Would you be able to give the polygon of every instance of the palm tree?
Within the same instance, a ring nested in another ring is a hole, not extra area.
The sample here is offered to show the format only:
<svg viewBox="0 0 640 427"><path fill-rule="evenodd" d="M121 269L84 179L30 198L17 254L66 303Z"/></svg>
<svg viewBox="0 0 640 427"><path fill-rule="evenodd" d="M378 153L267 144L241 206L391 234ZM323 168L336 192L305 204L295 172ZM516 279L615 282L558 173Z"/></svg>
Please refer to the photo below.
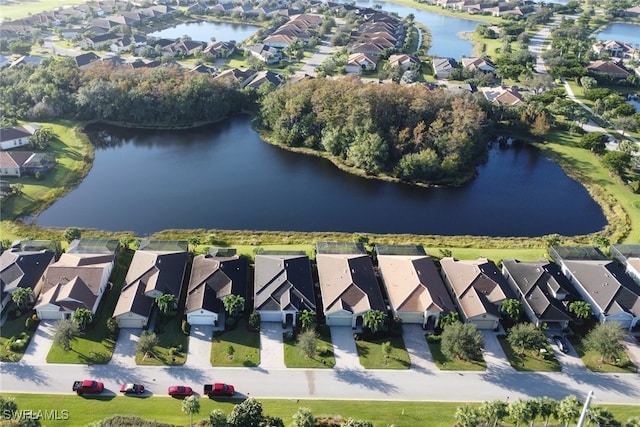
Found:
<svg viewBox="0 0 640 427"><path fill-rule="evenodd" d="M586 319L591 315L591 307L589 303L582 301L575 301L569 304L569 311L574 314L576 318L581 320Z"/></svg>
<svg viewBox="0 0 640 427"><path fill-rule="evenodd" d="M156 298L156 303L160 311L163 315L167 315L170 312L176 309L177 305L177 301L176 297L172 294L164 294Z"/></svg>
<svg viewBox="0 0 640 427"><path fill-rule="evenodd" d="M386 318L387 317L385 313L379 310L372 310L365 313L363 317L363 321L364 325L370 329L373 334L375 334L383 328Z"/></svg>
<svg viewBox="0 0 640 427"><path fill-rule="evenodd" d="M519 300L515 299L506 299L503 303L502 307L503 311L507 313L509 317L513 322L517 322L519 320L521 313L521 304Z"/></svg>
<svg viewBox="0 0 640 427"><path fill-rule="evenodd" d="M18 311L22 311L27 308L28 305L31 301L33 294L33 290L30 288L18 288L12 295L12 300L16 306Z"/></svg>
<svg viewBox="0 0 640 427"><path fill-rule="evenodd" d="M226 311L231 317L235 317L239 315L244 309L245 299L241 295L231 294L223 299L223 303Z"/></svg>
<svg viewBox="0 0 640 427"><path fill-rule="evenodd" d="M558 404L557 401L548 397L543 397L541 398L537 398L539 411L540 416L544 419L544 427L548 426L549 418L556 412L556 408Z"/></svg>
<svg viewBox="0 0 640 427"><path fill-rule="evenodd" d="M300 315L300 319L302 328L303 330L314 329L315 329L316 325L316 314L314 311L310 310L303 310Z"/></svg>
<svg viewBox="0 0 640 427"><path fill-rule="evenodd" d="M195 396L189 396L183 400L181 407L182 411L190 416L190 426L194 425L193 424L193 414L198 414L200 411L200 404L198 398Z"/></svg>
<svg viewBox="0 0 640 427"><path fill-rule="evenodd" d="M479 422L478 417L478 412L472 405L467 404L457 408L454 414L454 418L456 423L459 427L473 427L477 426Z"/></svg>
<svg viewBox="0 0 640 427"><path fill-rule="evenodd" d="M93 321L94 316L92 311L85 308L77 308L73 313L72 317L74 322L80 329L84 331L88 325Z"/></svg>
<svg viewBox="0 0 640 427"><path fill-rule="evenodd" d="M487 401L483 402L479 409L480 413L490 424L493 419L493 426L495 427L507 414L507 403L501 400L495 400L493 401Z"/></svg>
<svg viewBox="0 0 640 427"><path fill-rule="evenodd" d="M558 420L564 423L565 427L568 427L569 423L575 422L579 416L581 411L581 405L576 396L570 395L564 399L559 402L557 406L555 415Z"/></svg>

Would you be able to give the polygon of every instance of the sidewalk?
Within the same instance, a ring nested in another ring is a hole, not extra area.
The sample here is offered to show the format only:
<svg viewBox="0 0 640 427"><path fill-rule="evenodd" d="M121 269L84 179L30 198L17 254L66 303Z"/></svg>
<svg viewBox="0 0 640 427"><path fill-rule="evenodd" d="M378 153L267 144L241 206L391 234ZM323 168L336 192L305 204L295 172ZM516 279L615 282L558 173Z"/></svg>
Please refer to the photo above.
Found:
<svg viewBox="0 0 640 427"><path fill-rule="evenodd" d="M260 368L271 369L285 368L284 357L283 332L282 326L280 322L261 322L260 329L260 345L261 349L260 358Z"/></svg>
<svg viewBox="0 0 640 427"><path fill-rule="evenodd" d="M39 365L46 364L46 358L53 342L52 338L54 322L44 321L40 321L39 325L32 338L26 351L21 360L21 363L32 365Z"/></svg>
<svg viewBox="0 0 640 427"><path fill-rule="evenodd" d="M354 332L352 328L347 326L330 326L331 333L331 337L334 348L334 353L336 362L335 369L363 369L359 361L356 347L353 335Z"/></svg>

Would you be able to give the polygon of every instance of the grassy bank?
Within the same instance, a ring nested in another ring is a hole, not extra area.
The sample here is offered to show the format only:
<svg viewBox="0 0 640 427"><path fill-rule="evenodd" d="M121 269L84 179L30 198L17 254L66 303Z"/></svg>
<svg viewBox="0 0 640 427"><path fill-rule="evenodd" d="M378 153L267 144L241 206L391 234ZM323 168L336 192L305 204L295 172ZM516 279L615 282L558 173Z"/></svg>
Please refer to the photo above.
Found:
<svg viewBox="0 0 640 427"><path fill-rule="evenodd" d="M367 401L302 400L296 399L258 399L263 407L263 413L270 416L278 416L289 426L293 414L301 407L308 407L316 417L323 416L340 415L344 418L353 418L372 421L378 426L394 425L406 427L450 427L455 424L454 415L456 408L462 404L455 402L427 402ZM162 397L143 399L119 396L111 398L82 398L75 395L13 394L3 394L3 397L15 397L19 410L68 410L69 420L46 421L46 426L82 426L118 414L135 414L146 419L183 425L187 425L190 418L181 411L181 400ZM214 409L221 409L227 415L236 403L231 400L200 399L201 410L199 414L194 415L194 421L208 418L208 414ZM637 415L640 406L626 405L601 405L614 413L616 420L623 423L632 416ZM507 422L502 425L512 425Z"/></svg>

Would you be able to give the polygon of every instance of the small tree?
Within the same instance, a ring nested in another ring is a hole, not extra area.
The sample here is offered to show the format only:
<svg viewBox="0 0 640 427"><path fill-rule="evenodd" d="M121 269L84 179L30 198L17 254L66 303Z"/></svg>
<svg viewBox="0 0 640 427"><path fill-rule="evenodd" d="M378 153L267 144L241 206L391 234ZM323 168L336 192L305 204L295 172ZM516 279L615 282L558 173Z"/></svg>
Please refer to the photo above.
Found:
<svg viewBox="0 0 640 427"><path fill-rule="evenodd" d="M89 324L94 320L94 316L92 311L85 308L77 308L73 313L72 318L74 322L80 330L84 331Z"/></svg>
<svg viewBox="0 0 640 427"><path fill-rule="evenodd" d="M565 427L577 420L581 412L581 405L576 396L570 395L565 398L559 402L557 406L555 415L558 420L564 423Z"/></svg>
<svg viewBox="0 0 640 427"><path fill-rule="evenodd" d="M511 419L515 422L516 427L518 426L521 421L528 423L534 419L534 415L529 404L527 400L523 399L518 399L517 401L513 401L509 403L508 408L509 415Z"/></svg>
<svg viewBox="0 0 640 427"><path fill-rule="evenodd" d="M215 409L211 411L209 418L209 423L210 423L212 427L227 427L227 417L224 412L220 409Z"/></svg>
<svg viewBox="0 0 640 427"><path fill-rule="evenodd" d="M107 320L106 325L109 332L109 334L112 339L116 339L118 335L119 331L119 326L116 319L112 317Z"/></svg>
<svg viewBox="0 0 640 427"><path fill-rule="evenodd" d="M177 300L174 294L165 294L158 296L155 300L156 304L161 313L165 316L177 308Z"/></svg>
<svg viewBox="0 0 640 427"><path fill-rule="evenodd" d="M250 314L248 324L250 328L256 331L260 331L260 323L261 321L260 314L258 311L254 311Z"/></svg>
<svg viewBox="0 0 640 427"><path fill-rule="evenodd" d="M53 340L54 344L62 346L65 351L71 350L71 342L78 336L79 332L78 326L70 319L63 319L56 322L54 327Z"/></svg>
<svg viewBox="0 0 640 427"><path fill-rule="evenodd" d="M309 329L299 334L298 339L297 346L300 351L304 355L309 358L313 358L317 353L317 333L313 330Z"/></svg>
<svg viewBox="0 0 640 427"><path fill-rule="evenodd" d="M223 303L226 311L230 316L234 318L240 315L244 308L245 300L242 296L234 294L230 294L223 299Z"/></svg>
<svg viewBox="0 0 640 427"><path fill-rule="evenodd" d="M11 296L12 300L16 306L17 310L21 312L22 311L27 308L32 299L33 295L33 290L30 288L18 288Z"/></svg>
<svg viewBox="0 0 640 427"><path fill-rule="evenodd" d="M522 307L520 301L516 299L507 299L503 301L502 307L503 311L507 314L514 323L520 319L521 313L521 309Z"/></svg>
<svg viewBox="0 0 640 427"><path fill-rule="evenodd" d="M230 427L260 427L263 418L262 409L262 405L256 400L252 398L249 398L234 407L232 411L227 418L227 422Z"/></svg>
<svg viewBox="0 0 640 427"><path fill-rule="evenodd" d="M466 404L457 408L454 414L454 418L457 426L462 427L476 427L479 423L479 419L478 410L474 407L468 404Z"/></svg>
<svg viewBox="0 0 640 427"><path fill-rule="evenodd" d="M443 314L439 317L438 324L443 329L450 325L457 323L460 323L460 319L458 313L454 311Z"/></svg>
<svg viewBox="0 0 640 427"><path fill-rule="evenodd" d="M193 425L193 414L198 414L200 411L200 403L198 397L192 395L187 397L182 401L181 408L182 412L188 414L190 418L190 426Z"/></svg>
<svg viewBox="0 0 640 427"><path fill-rule="evenodd" d="M310 409L305 407L300 407L297 412L292 415L293 421L293 427L315 427L315 419Z"/></svg>
<svg viewBox="0 0 640 427"><path fill-rule="evenodd" d="M541 330L530 323L522 323L514 326L510 329L506 340L515 348L523 353L526 351L537 351L545 346L546 340L544 333Z"/></svg>
<svg viewBox="0 0 640 427"><path fill-rule="evenodd" d="M74 240L82 238L81 237L81 232L78 228L74 227L71 227L66 229L63 235L64 240L70 243Z"/></svg>
<svg viewBox="0 0 640 427"><path fill-rule="evenodd" d="M574 301L569 304L569 311L575 315L576 319L583 320L588 318L591 314L591 306L589 303L582 301Z"/></svg>
<svg viewBox="0 0 640 427"><path fill-rule="evenodd" d="M476 330L475 325L471 324L454 323L446 327L443 332L441 340L441 346L443 354L450 359L472 360L481 357L481 351L484 341L482 334Z"/></svg>
<svg viewBox="0 0 640 427"><path fill-rule="evenodd" d="M317 323L317 317L315 311L311 310L306 310L306 309L301 312L300 317L301 325L303 330L307 330L311 329L315 330Z"/></svg>
<svg viewBox="0 0 640 427"><path fill-rule="evenodd" d="M364 313L363 320L364 326L369 328L373 334L375 334L380 331L381 331L385 323L387 317L385 313L379 310L372 310Z"/></svg>
<svg viewBox="0 0 640 427"><path fill-rule="evenodd" d="M136 345L136 350L143 355L143 358L154 354L154 348L159 344L159 340L156 334L152 332L147 331L143 331Z"/></svg>
<svg viewBox="0 0 640 427"><path fill-rule="evenodd" d="M390 341L385 341L387 342L382 343L381 348L383 354L385 358L389 358L392 352L393 348Z"/></svg>
<svg viewBox="0 0 640 427"><path fill-rule="evenodd" d="M501 400L495 400L491 401L486 401L482 403L479 409L479 415L480 415L487 420L488 424L495 426L507 416L508 412L508 408L507 403Z"/></svg>
<svg viewBox="0 0 640 427"><path fill-rule="evenodd" d="M602 324L598 324L586 337L584 341L585 346L589 349L596 351L600 356L602 361L613 361L620 356L624 348L621 341L624 339L625 333L620 324L615 322L607 322Z"/></svg>

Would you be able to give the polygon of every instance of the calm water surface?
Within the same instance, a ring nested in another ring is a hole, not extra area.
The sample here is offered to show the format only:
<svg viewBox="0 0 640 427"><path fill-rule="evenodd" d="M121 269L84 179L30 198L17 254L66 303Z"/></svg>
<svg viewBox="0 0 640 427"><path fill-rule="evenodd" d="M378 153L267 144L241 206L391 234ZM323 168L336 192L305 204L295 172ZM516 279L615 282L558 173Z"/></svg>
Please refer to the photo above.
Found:
<svg viewBox="0 0 640 427"><path fill-rule="evenodd" d="M597 231L605 225L605 217L582 186L567 177L560 168L531 147L500 149L496 146L490 152L488 161L480 167L478 177L468 185L454 189L437 188L429 189L356 177L339 170L326 160L289 152L264 143L250 126L250 117L237 117L223 123L186 131L147 131L102 127L116 144L96 148L95 163L86 179L76 188L40 215L36 222L43 226L65 227L74 226L116 231L129 230L141 235L172 228L236 229L438 234L447 235L534 236L555 233L573 235Z"/></svg>
<svg viewBox="0 0 640 427"><path fill-rule="evenodd" d="M596 35L596 40L614 40L629 43L635 47L640 47L640 25L636 24L622 23L613 23Z"/></svg>
<svg viewBox="0 0 640 427"><path fill-rule="evenodd" d="M193 23L184 23L176 26L152 33L148 34L150 36L160 38L176 39L186 35L195 41L203 41L208 42L213 37L219 41L235 41L239 43L249 38L256 31L258 27L251 25L223 22L195 22Z"/></svg>

